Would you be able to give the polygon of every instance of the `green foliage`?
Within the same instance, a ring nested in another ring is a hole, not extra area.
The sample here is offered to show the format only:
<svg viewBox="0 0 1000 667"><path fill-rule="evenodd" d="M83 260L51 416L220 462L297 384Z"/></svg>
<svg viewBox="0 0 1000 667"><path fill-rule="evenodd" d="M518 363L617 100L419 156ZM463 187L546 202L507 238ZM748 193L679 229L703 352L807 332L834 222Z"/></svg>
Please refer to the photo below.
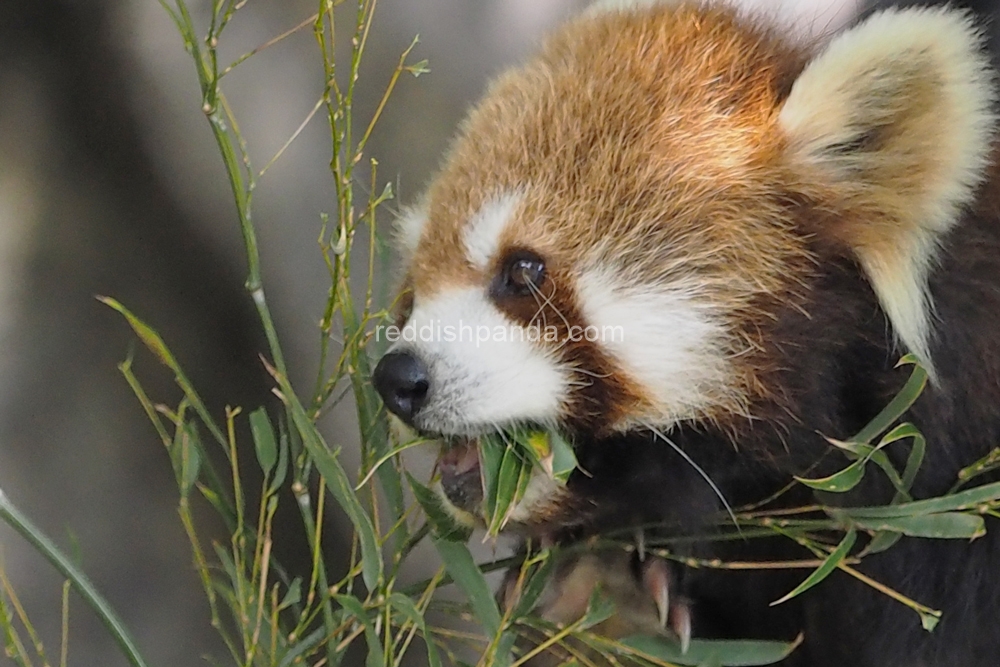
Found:
<svg viewBox="0 0 1000 667"><path fill-rule="evenodd" d="M136 644L115 612L82 571L0 491L0 518L29 542L66 580L63 595L63 627L61 665L66 665L68 592L70 585L95 612L133 667L146 667L147 663L143 659ZM16 615L29 637L35 653L43 664L48 664L43 646L6 576L0 566L0 626L3 630L6 653L21 665L31 665L31 659L20 637L14 621Z"/></svg>
<svg viewBox="0 0 1000 667"><path fill-rule="evenodd" d="M488 537L497 537L510 520L511 513L526 493L533 471L537 470L558 484L565 484L578 463L571 445L561 434L554 430L534 430L519 428L510 431L487 435L479 439L478 445L480 464L483 478L484 500L482 509Z"/></svg>
<svg viewBox="0 0 1000 667"><path fill-rule="evenodd" d="M710 665L714 667L757 667L775 664L792 653L801 641L801 637L793 643L742 640L705 641L693 640L687 652L681 653L674 644L652 637L632 637L621 641L618 651L624 653L630 649L651 661L668 662L681 666L702 667Z"/></svg>

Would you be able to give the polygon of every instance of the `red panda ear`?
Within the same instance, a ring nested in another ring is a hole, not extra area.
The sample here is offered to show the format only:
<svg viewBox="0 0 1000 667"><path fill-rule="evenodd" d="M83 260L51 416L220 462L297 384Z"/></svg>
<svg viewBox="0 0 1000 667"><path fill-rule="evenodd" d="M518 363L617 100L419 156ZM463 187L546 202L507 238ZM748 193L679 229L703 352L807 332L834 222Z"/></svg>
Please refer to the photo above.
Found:
<svg viewBox="0 0 1000 667"><path fill-rule="evenodd" d="M959 219L961 208L969 203L987 168L995 119L992 107L995 97L982 37L966 13L948 9L887 10L840 34L801 72L781 110L778 121L788 141L788 159L792 169L828 196L834 196L848 212L844 220L826 231L856 253L901 341L928 365L930 308L926 280L940 237Z"/></svg>

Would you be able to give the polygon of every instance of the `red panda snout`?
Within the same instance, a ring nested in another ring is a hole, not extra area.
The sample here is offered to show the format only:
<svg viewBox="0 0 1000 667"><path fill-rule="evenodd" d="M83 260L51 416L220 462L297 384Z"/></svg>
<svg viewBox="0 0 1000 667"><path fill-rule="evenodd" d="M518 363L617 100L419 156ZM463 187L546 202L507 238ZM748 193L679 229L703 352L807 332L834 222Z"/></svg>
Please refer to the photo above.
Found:
<svg viewBox="0 0 1000 667"><path fill-rule="evenodd" d="M677 280L658 282L630 275L623 267L604 263L580 268L562 258L519 247L500 249L471 286L449 286L429 294L414 291L411 313L401 327L385 331L394 345L375 371L375 384L390 411L420 430L436 434L473 436L518 424L558 426L570 431L611 432L646 425L665 427L684 419L694 419L720 406L739 413L742 396L733 384L730 359L735 347L722 314L699 284Z"/></svg>
<svg viewBox="0 0 1000 667"><path fill-rule="evenodd" d="M410 425L414 417L421 408L426 399L429 387L429 377L426 367L418 357L407 352L393 352L384 356L377 365L372 376L372 383L381 396L388 410Z"/></svg>
<svg viewBox="0 0 1000 667"><path fill-rule="evenodd" d="M375 385L383 394L391 396L386 405L405 421L425 432L448 435L478 435L488 430L521 422L556 423L561 416L563 399L569 380L569 372L562 361L532 340L535 334L505 315L490 299L487 286L450 289L426 299L416 294L411 315L403 326L386 332L393 344L391 351L375 371L377 376L385 359L395 359L400 355L418 360L426 370L427 389L418 411L396 411L391 395L396 388L387 383Z"/></svg>

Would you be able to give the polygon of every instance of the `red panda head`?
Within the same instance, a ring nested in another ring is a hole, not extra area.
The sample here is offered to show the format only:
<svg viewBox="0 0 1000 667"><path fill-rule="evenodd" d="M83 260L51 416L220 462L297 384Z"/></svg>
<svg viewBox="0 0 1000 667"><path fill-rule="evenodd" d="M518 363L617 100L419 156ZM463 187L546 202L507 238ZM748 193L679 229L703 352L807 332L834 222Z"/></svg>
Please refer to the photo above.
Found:
<svg viewBox="0 0 1000 667"><path fill-rule="evenodd" d="M422 203L401 220L409 299L398 338L374 376L389 409L420 430L447 436L473 436L515 424L553 425L590 438L692 423L733 430L741 423L784 411L781 372L810 342L778 340L773 331L786 312L811 317L813 280L828 262L848 258L877 300L901 344L930 364L931 307L926 284L938 244L985 176L993 128L993 94L979 35L965 13L934 9L883 12L836 37L820 49L795 43L776 30L726 8L684 3L590 12L553 35L535 59L498 79L470 115Z"/></svg>

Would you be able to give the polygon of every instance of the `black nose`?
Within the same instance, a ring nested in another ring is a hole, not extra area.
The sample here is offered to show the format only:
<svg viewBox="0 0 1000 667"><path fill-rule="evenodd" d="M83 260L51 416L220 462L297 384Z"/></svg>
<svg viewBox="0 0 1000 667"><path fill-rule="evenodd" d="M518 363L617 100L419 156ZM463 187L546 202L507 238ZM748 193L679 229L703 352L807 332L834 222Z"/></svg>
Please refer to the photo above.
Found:
<svg viewBox="0 0 1000 667"><path fill-rule="evenodd" d="M406 352L391 352L382 357L376 367L372 376L373 385L381 396L387 408L404 421L411 424L414 417L424 404L429 387L429 376L425 366L416 356Z"/></svg>

